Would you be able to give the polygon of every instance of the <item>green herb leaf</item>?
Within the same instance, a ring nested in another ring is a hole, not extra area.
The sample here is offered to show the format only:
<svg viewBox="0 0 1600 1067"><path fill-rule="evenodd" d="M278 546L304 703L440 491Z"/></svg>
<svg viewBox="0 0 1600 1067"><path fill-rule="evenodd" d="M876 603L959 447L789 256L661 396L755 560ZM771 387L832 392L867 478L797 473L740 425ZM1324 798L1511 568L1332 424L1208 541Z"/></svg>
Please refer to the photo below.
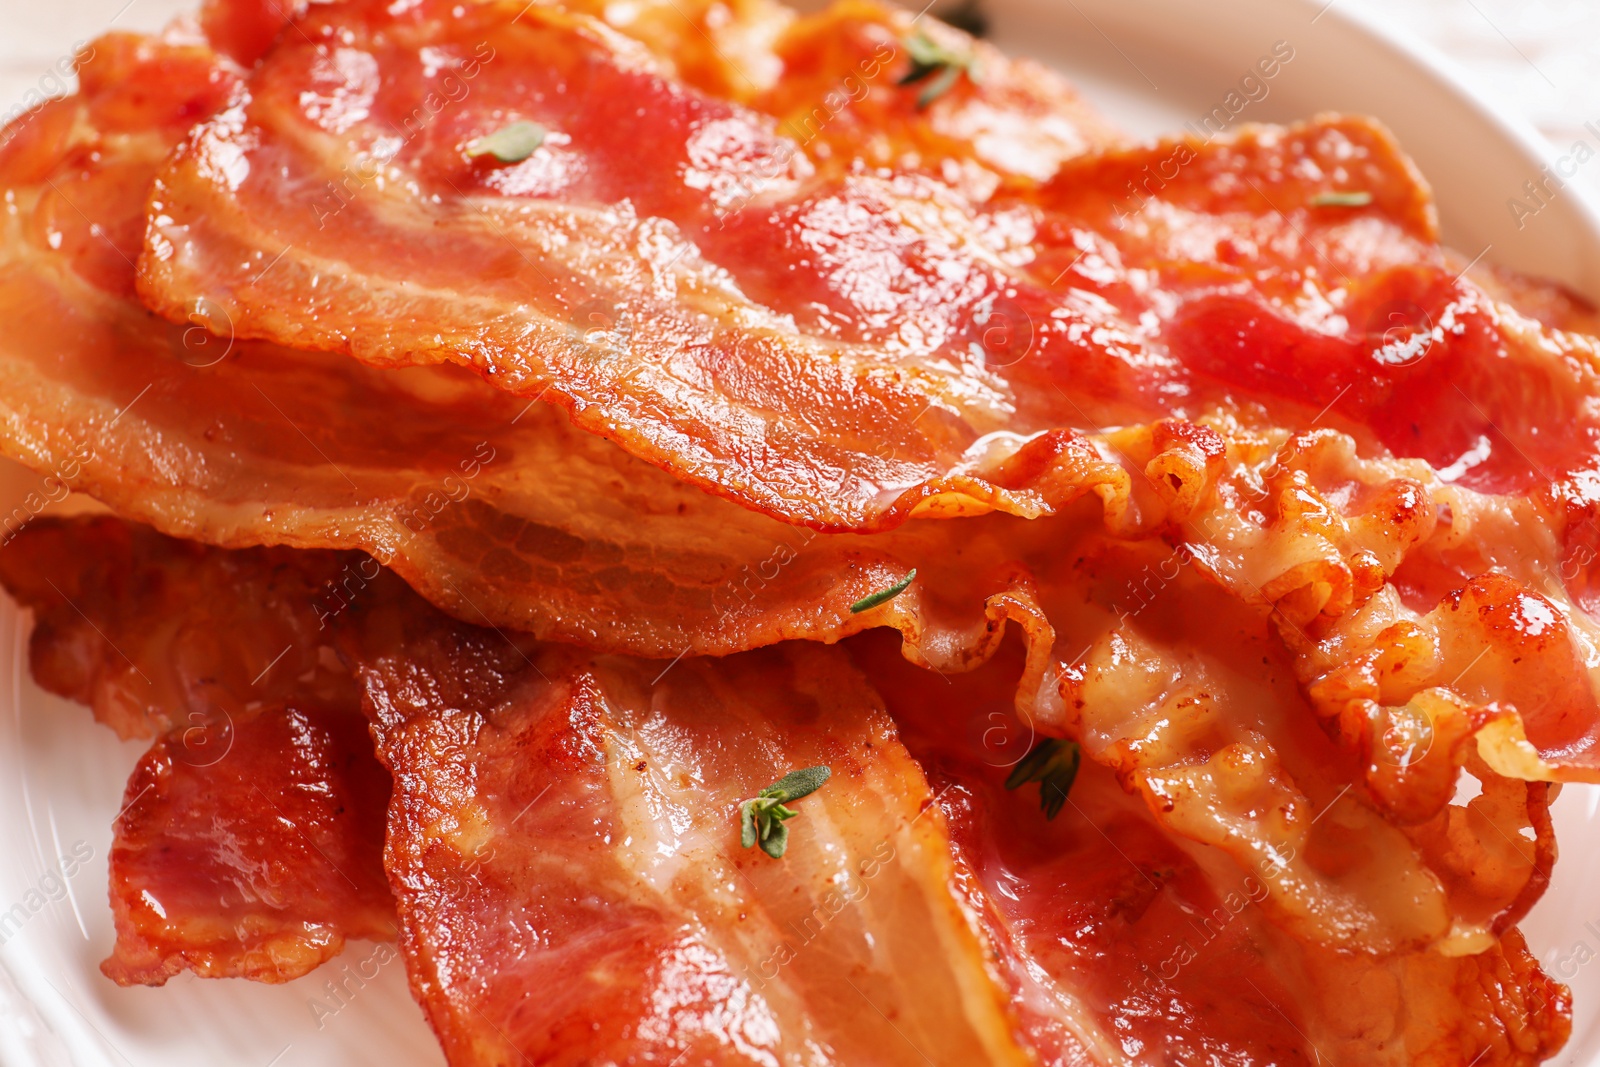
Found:
<svg viewBox="0 0 1600 1067"><path fill-rule="evenodd" d="M547 135L546 129L537 123L526 120L514 122L495 132L478 138L467 146L467 156L475 159L487 155L505 163L516 163L526 159L544 143Z"/></svg>
<svg viewBox="0 0 1600 1067"><path fill-rule="evenodd" d="M772 786L762 791L761 795L774 797L781 802L785 802L799 799L819 789L831 777L831 767L820 765L790 772Z"/></svg>
<svg viewBox="0 0 1600 1067"><path fill-rule="evenodd" d="M1040 801L1047 820L1053 820L1062 808L1077 774L1081 756L1078 744L1072 741L1050 738L1040 742L1015 766L1005 782L1005 789L1014 790L1034 781L1040 784Z"/></svg>
<svg viewBox="0 0 1600 1067"><path fill-rule="evenodd" d="M744 801L740 806L741 830L741 847L747 848L754 847L759 837L755 809L756 800Z"/></svg>
<svg viewBox="0 0 1600 1067"><path fill-rule="evenodd" d="M820 788L832 774L829 767L820 765L790 772L774 784L761 790L756 797L740 804L741 846L747 848L757 845L772 858L782 858L787 848L788 829L783 823L799 813L785 806L786 802L806 796Z"/></svg>
<svg viewBox="0 0 1600 1067"><path fill-rule="evenodd" d="M976 56L971 52L959 52L933 39L921 30L903 42L912 62L910 70L899 79L898 85L907 86L932 78L918 95L916 105L919 110L924 110L950 90L964 73L973 84L981 83L981 71Z"/></svg>
<svg viewBox="0 0 1600 1067"><path fill-rule="evenodd" d="M924 87L917 97L917 109L924 110L951 89L962 74L962 69L954 66L947 66Z"/></svg>
<svg viewBox="0 0 1600 1067"><path fill-rule="evenodd" d="M853 603L849 610L854 614L863 612L895 598L907 589L917 575L914 567L902 580L887 588L873 593Z"/></svg>
<svg viewBox="0 0 1600 1067"><path fill-rule="evenodd" d="M1360 207L1370 205L1373 201L1373 194L1368 191L1331 191L1318 194L1310 200L1310 205L1314 207Z"/></svg>
<svg viewBox="0 0 1600 1067"><path fill-rule="evenodd" d="M788 828L782 821L775 821L769 824L768 832L761 840L761 850L774 859L781 859L785 853L788 839Z"/></svg>
<svg viewBox="0 0 1600 1067"><path fill-rule="evenodd" d="M913 71L901 79L901 84L910 84L938 68L947 65L960 65L961 56L920 30L916 34L902 41L913 62Z"/></svg>

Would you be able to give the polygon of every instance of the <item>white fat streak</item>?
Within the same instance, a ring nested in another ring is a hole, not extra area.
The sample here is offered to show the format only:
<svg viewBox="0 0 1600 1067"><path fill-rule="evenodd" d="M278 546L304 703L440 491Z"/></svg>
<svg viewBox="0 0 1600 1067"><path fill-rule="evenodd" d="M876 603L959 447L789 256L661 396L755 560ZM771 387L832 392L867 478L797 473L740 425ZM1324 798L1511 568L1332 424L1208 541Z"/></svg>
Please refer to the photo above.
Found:
<svg viewBox="0 0 1600 1067"><path fill-rule="evenodd" d="M697 790L676 788L658 755L647 748L637 732L623 732L611 725L607 736L608 775L622 835L613 845L619 864L636 875L635 890L643 902L678 918L706 944L715 947L737 987L737 1015L725 1020L725 1029L713 1034L750 1057L786 1067L825 1067L834 1061L824 1042L814 1036L810 1009L802 995L785 981L782 971L773 979L759 975L759 967L777 953L784 938L754 896L751 884L695 819L705 814L705 799Z"/></svg>
<svg viewBox="0 0 1600 1067"><path fill-rule="evenodd" d="M839 923L846 944L853 936L868 945L871 968L898 977L910 1004L918 996L916 975L910 974L895 952L904 946L904 926L908 920L893 893L874 891L875 883L897 880L914 885L927 903L928 915L923 930L937 941L939 948L929 956L953 963L950 973L974 1038L986 1046L994 1064L1014 1064L1023 1053L1013 1044L1012 1028L996 1001L998 976L983 964L978 922L961 899L949 890L953 873L941 851L945 831L938 826L939 814L895 790L891 781L862 783L875 794L853 814L851 825L861 837L857 854L880 861L878 867L836 876L836 888L843 890L847 881L861 896L845 910L856 909L849 923ZM1079 1017L1070 1020L1074 1033L1095 1033L1082 1004L1067 1004ZM898 931L902 940L873 938L872 930ZM887 859L881 858L885 842L894 850ZM837 854L846 858L850 851L841 843ZM881 815L875 819L863 818L867 810ZM1099 1062L1121 1064L1108 1056ZM1049 1014L1061 1018L1060 1009Z"/></svg>

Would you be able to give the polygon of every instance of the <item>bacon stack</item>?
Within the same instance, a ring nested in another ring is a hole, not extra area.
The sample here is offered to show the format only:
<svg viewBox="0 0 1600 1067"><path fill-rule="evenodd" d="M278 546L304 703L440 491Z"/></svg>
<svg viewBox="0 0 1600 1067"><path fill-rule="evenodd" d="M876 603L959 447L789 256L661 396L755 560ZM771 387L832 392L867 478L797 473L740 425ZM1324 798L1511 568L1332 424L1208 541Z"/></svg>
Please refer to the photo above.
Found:
<svg viewBox="0 0 1600 1067"><path fill-rule="evenodd" d="M857 0L802 18L762 2L338 0L287 13L271 0L218 0L158 37L110 34L80 55L80 88L0 132L0 449L117 516L11 523L0 580L34 614L33 674L126 737L151 738L114 831L112 980L158 985L180 971L281 982L309 973L353 939L398 939L413 990L452 1063L1537 1064L1559 1050L1571 1029L1568 991L1542 973L1515 927L1546 888L1556 853L1548 807L1562 781L1600 781L1600 714L1593 685L1600 472L1600 353L1590 309L1553 286L1466 264L1440 244L1427 185L1381 126L1349 116L1141 146L1125 143L1054 76L927 18ZM740 805L791 769L820 764L833 776L803 803L782 858L740 847ZM1029 752L1061 739L1083 762L1055 817L1007 777ZM524 152L484 151L510 129L537 132Z"/></svg>

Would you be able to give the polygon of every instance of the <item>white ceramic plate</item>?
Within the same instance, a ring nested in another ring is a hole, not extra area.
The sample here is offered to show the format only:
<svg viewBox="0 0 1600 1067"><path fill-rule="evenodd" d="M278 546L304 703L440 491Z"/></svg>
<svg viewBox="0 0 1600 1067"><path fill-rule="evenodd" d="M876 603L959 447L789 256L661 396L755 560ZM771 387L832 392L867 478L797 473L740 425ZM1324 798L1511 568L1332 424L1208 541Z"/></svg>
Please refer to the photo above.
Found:
<svg viewBox="0 0 1600 1067"><path fill-rule="evenodd" d="M443 1061L394 961L378 967L375 945L355 944L343 957L304 979L278 987L179 976L162 989L118 989L97 972L113 938L105 887L110 826L141 745L120 743L82 709L38 691L26 673L26 620L8 602L0 603L0 1065L8 1067L130 1067L234 1064L244 1067L431 1067ZM1600 220L1571 188L1519 228L1505 204L1552 154L1532 128L1471 95L1441 59L1414 43L1395 41L1332 4L1250 0L989 0L996 42L1013 53L1034 55L1066 69L1110 117L1141 135L1174 131L1224 107L1230 122L1288 120L1331 109L1376 114L1395 129L1436 187L1447 239L1465 253L1552 277L1600 300ZM1547 968L1574 988L1576 1023L1562 1066L1600 1065L1600 968L1585 966L1600 950L1600 788L1569 788L1557 804L1557 829L1564 851L1552 887L1523 928ZM29 7L8 0L0 14L0 115L52 80L50 72L75 43L107 27L149 30L188 5L187 0L64 0ZM1280 41L1295 53L1273 79L1241 85L1242 78ZM31 475L9 466L0 470L0 514L38 483Z"/></svg>

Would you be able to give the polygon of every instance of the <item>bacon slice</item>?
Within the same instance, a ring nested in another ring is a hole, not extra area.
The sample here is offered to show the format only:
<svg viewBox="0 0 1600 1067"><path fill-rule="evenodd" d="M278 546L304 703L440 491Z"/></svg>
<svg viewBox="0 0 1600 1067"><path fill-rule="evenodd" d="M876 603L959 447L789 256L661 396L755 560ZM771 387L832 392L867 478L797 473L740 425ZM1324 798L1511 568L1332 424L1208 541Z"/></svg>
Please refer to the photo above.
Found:
<svg viewBox="0 0 1600 1067"><path fill-rule="evenodd" d="M1090 762L1080 771L1061 817L1046 822L1033 787L1008 793L1001 783L1036 738L994 695L1021 658L1013 646L978 671L945 681L912 668L877 636L852 639L851 654L884 694L913 755L926 767L957 847L958 867L991 927L1030 1039L1045 1063L1069 1063L1082 1033L1101 1034L1097 1062L1207 1062L1405 1065L1535 1064L1558 1052L1570 1032L1571 995L1541 971L1515 928L1498 935L1480 954L1451 958L1426 950L1379 956L1331 951L1284 935L1269 907L1271 872L1233 867L1178 847L1141 805L1131 804L1114 778Z"/></svg>
<svg viewBox="0 0 1600 1067"><path fill-rule="evenodd" d="M984 375L983 333L995 300L1042 301L1008 272L963 200L930 178L828 180L761 114L686 87L590 20L539 9L484 3L453 19L442 4L396 10L371 2L312 11L272 54L231 109L196 133L156 189L141 291L157 308L180 317L213 307L242 335L353 353L374 364L461 361L513 392L559 401L579 424L686 478L787 519L829 528L876 528L899 523L925 497L946 496L944 506L1039 511L1037 499L962 473L969 448L994 429L1028 429L1007 418L1004 379ZM462 149L517 117L555 131L533 157L513 167L489 167ZM869 276L914 249L924 262L889 289ZM1118 323L1062 308L1056 331L1095 326L1120 337ZM834 246L829 219L855 217L864 227ZM1113 338L1104 342L1105 374L1129 377ZM337 34L344 60L329 64L313 42ZM429 191L417 200L391 183L401 175ZM755 208L731 212L753 185L761 194ZM768 306L769 290L788 286L790 300ZM435 323L424 338L404 327L406 321ZM238 159L232 179L215 169L226 158ZM464 301L459 278L479 279ZM450 55L450 71L423 60ZM1043 304L1034 320L1055 323Z"/></svg>
<svg viewBox="0 0 1600 1067"><path fill-rule="evenodd" d="M929 1056L990 1063L1023 1063L969 915L949 893L950 859L938 819L921 818L932 799L874 696L837 653L802 645L712 662L583 664L483 632L436 623L370 660L363 673L398 790L387 861L400 893L403 939L414 987L453 1063L641 1061L919 1063ZM827 786L803 803L782 862L738 847L737 805L789 769L822 763L834 769Z"/></svg>
<svg viewBox="0 0 1600 1067"><path fill-rule="evenodd" d="M1423 458L1448 481L1491 492L1535 492L1591 468L1600 434L1587 400L1600 388L1595 340L1543 326L1498 303L1462 273L1467 266L1438 246L1434 210L1425 184L1388 134L1365 120L1325 119L1285 129L1258 126L1213 144L1187 138L1075 160L1063 167L1042 197L1048 208L1037 270L1067 269L1076 284L1095 289L1129 315L1145 310L1163 320L1156 330L1167 352L1199 376L1251 394L1297 402L1320 418L1396 455ZM1533 298L1533 308L1580 327L1586 321L1504 276L1491 280L1492 291ZM1329 191L1356 192L1371 201L1358 207L1326 202ZM1283 413L1279 425L1308 427ZM1172 294L1152 305L1148 290Z"/></svg>
<svg viewBox="0 0 1600 1067"><path fill-rule="evenodd" d="M40 519L0 549L0 582L36 616L30 647L33 675L43 687L84 703L123 737L156 737L130 778L111 850L111 897L118 941L101 969L119 984L161 984L183 968L208 977L238 976L277 982L301 976L341 951L347 938L390 939L395 933L394 907L381 864L382 833L391 780L376 760L353 679L336 659L312 609L325 584L352 562L349 556L272 550L218 553L105 518L72 522Z"/></svg>
<svg viewBox="0 0 1600 1067"><path fill-rule="evenodd" d="M209 759L200 747L226 748L227 722L264 706L298 701L354 710L360 697L348 671L327 657L331 632L319 632L315 610L336 582L361 566L356 554L299 554L283 550L219 553L110 518L70 521L40 518L9 539L0 553L0 583L36 616L29 650L32 673L42 687L92 708L96 718L124 738L150 738L193 730L189 742L196 763ZM262 586L263 596L214 598L210 591Z"/></svg>
<svg viewBox="0 0 1600 1067"><path fill-rule="evenodd" d="M327 623L361 673L397 789L388 847L416 989L457 1062L487 1062L573 1043L589 1056L733 1047L750 1060L802 1033L847 1049L861 1003L808 975L845 973L908 1033L935 1023L893 998L959 1005L938 1014L992 1056L1010 1044L979 956L944 957L982 919L1016 1003L1015 1025L1046 1062L1114 1061L1134 1043L1180 1055L1252 1055L1356 1063L1405 1063L1425 1049L1445 1064L1538 1062L1566 1038L1568 995L1536 969L1496 892L1520 908L1542 889L1524 855L1490 855L1472 843L1487 818L1506 842L1522 835L1507 783L1479 764L1484 798L1404 835L1372 820L1358 764L1334 750L1290 689L1293 651L1272 645L1265 620L1196 575L1152 572L1149 553L1085 536L1064 566L1081 578L1047 583L1051 607L1078 600L1079 639L1112 604L1122 663L1093 655L1069 678L1081 723L1087 765L1061 821L1044 823L1033 794L1004 793L998 782L1034 738L1017 731L1005 695L1031 656L1013 644L981 669L948 680L908 666L885 641L852 646L934 776L937 801L895 740L872 687L832 652L802 645L727 660L644 663L560 650L445 619L385 573ZM133 553L164 567L173 590L222 585L255 610L285 610L311 632L319 614L291 572L325 575L340 561L321 553L198 550L142 533ZM781 864L734 848L736 802L766 783L745 757L753 749L780 769L817 760L834 765L836 780L806 803L791 853ZM83 559L117 524L104 520L29 530L0 559L21 559L15 545L54 545L61 559ZM875 965L853 962L867 931L881 952L934 954L890 971L922 976L946 993L874 985ZM592 976L565 998L530 997L544 969ZM1268 771L1231 774L1209 793L1201 775L1227 760ZM949 885L961 885L964 910L926 906ZM1208 637L1134 647L1165 628ZM945 845L931 804L955 827L955 853ZM1466 924L1489 922L1498 907L1506 916L1473 943ZM161 586L147 581L115 585L118 598ZM1177 669L1190 686L1170 692L1162 674ZM1423 930L1442 907L1454 929ZM1311 819L1301 789L1326 798ZM524 939L510 914L537 916ZM1427 946L1449 932L1456 956ZM1253 859L1258 844L1277 850L1272 864ZM1156 603L1115 606L1136 590Z"/></svg>
<svg viewBox="0 0 1600 1067"><path fill-rule="evenodd" d="M1147 421L1243 391L1260 396L1288 425L1304 425L1344 391L1375 443L1465 473L1478 487L1526 488L1524 453L1563 472L1594 446L1552 443L1510 398L1532 391L1538 416L1581 414L1592 344L1508 320L1470 283L1455 279L1436 243L1427 188L1384 132L1356 119L1076 157L1042 190L1023 181L991 199L921 170L919 153L892 149L894 171L852 171L875 150L862 124L846 118L810 155L760 113L697 91L583 18L482 5L457 21L424 3L397 14L372 2L314 11L223 114L196 132L160 178L141 271L142 293L169 316L215 304L244 335L347 352L374 364L462 362L510 392L556 400L583 426L706 488L790 521L831 529L888 529L911 515L993 509L1038 516L1080 495L1084 477L1049 463L1014 481L996 468L1030 434L1070 441L1101 423ZM530 158L505 167L471 157L470 144L515 118L554 131ZM430 49L445 49L471 76L472 93L431 119L443 86ZM871 23L847 14L796 32L795 53L815 54L818 34L847 43ZM1410 431L1419 398L1445 412L1427 436ZM1318 199L1351 186L1374 199L1356 210ZM284 198L279 177L308 192L339 173L327 197ZM1482 450L1483 434L1500 422L1516 447ZM910 139L938 137L901 102ZM593 326L604 346L574 346L571 333ZM499 65L471 53L476 41L514 61ZM928 110L936 116L965 105L961 94ZM314 41L340 38L337 64ZM787 114L782 78L768 107ZM478 279L468 300L458 280Z"/></svg>
<svg viewBox="0 0 1600 1067"><path fill-rule="evenodd" d="M402 898L403 941L418 994L456 1062L487 1062L521 1053L561 1061L735 1049L727 1061L920 1062L923 1050L947 1049L979 1062L1025 1064L970 915L950 893L951 859L924 780L899 745L877 698L837 651L802 644L750 657L665 663L590 658L447 620L389 574L378 574L322 632L310 588L341 570L348 557L280 550L205 550L106 520L39 523L0 553L8 584L28 595L30 581L57 594L42 610L36 644L69 648L35 662L119 656L116 640L152 629L152 619L215 627L262 655L271 629L248 624L254 612L295 623L308 644L334 633L360 667L396 788L387 861ZM268 705L212 725L174 730L145 757L130 783L113 862L120 950L106 971L120 980L159 981L185 963L202 973L284 978L338 946L339 924L351 922L338 880L377 853L382 779L349 716ZM821 764L835 771L826 790L807 802L784 861L738 850L737 806L791 766ZM192 681L216 664L228 680L236 661L183 654L169 632L132 648L136 664ZM537 996L554 978L564 997ZM80 610L83 625L58 625Z"/></svg>
<svg viewBox="0 0 1600 1067"><path fill-rule="evenodd" d="M1545 785L1501 761L1487 768L1463 748L1442 746L1439 759L1407 781L1414 806L1399 805L1385 775L1372 770L1358 744L1331 728L1336 748L1317 726L1327 706L1306 700L1295 684L1314 648L1273 605L1228 596L1203 572L1212 566L1189 546L1125 545L1086 533L1031 574L1027 594L1012 594L1008 607L1027 635L1027 654L1017 694L1018 708L1041 734L1080 740L1085 757L1115 770L1125 786L1142 794L1167 833L1225 852L1245 872L1272 871L1263 907L1299 940L1339 951L1390 953L1435 944L1445 951L1479 951L1518 919L1543 890L1554 857ZM1434 792L1432 773L1452 787L1463 768L1482 783L1482 796L1465 808L1452 804L1453 789ZM1352 840L1366 845L1332 865ZM1264 662L1275 667L1266 680L1254 681Z"/></svg>
<svg viewBox="0 0 1600 1067"><path fill-rule="evenodd" d="M353 709L274 705L220 723L180 728L157 740L131 775L111 854L111 896L117 932L116 948L101 970L121 985L159 985L184 968L204 977L241 977L274 983L300 977L341 952L347 939L393 940L398 929L381 861L384 821L390 789L390 777L375 759L365 720Z"/></svg>
<svg viewBox="0 0 1600 1067"><path fill-rule="evenodd" d="M859 543L825 551L816 537L700 494L570 425L550 408L506 397L468 377L430 372L375 373L342 358L254 344L154 320L131 296L143 199L158 164L191 121L219 103L235 78L228 65L193 41L112 36L97 42L78 96L46 105L0 148L0 176L11 196L0 256L0 448L45 474L173 535L230 545L268 544L367 549L443 605L470 617L610 649L665 656L753 647L819 623L821 632L853 625L847 605L897 580L918 564L891 550ZM360 576L344 575L318 601L336 612ZM25 512L6 518L8 534L29 520Z"/></svg>

